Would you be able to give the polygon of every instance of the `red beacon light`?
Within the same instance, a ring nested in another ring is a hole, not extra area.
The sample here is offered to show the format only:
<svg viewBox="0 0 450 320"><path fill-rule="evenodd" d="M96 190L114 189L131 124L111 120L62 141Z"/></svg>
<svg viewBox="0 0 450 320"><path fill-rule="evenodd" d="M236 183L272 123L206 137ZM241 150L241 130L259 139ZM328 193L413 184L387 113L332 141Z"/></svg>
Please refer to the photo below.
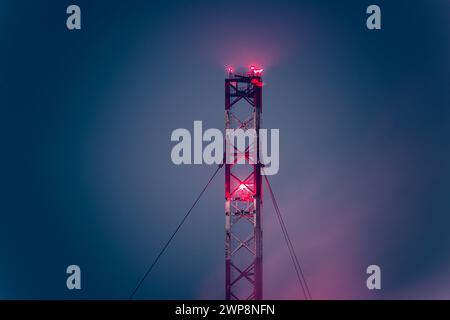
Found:
<svg viewBox="0 0 450 320"><path fill-rule="evenodd" d="M255 76L261 76L261 75L263 71L263 69L261 68L257 68L253 65L251 65L250 68L250 72Z"/></svg>
<svg viewBox="0 0 450 320"><path fill-rule="evenodd" d="M253 71L256 76L260 76L262 74L263 70L264 69L256 69Z"/></svg>
<svg viewBox="0 0 450 320"><path fill-rule="evenodd" d="M233 74L234 72L233 68L232 67L228 67L227 70L227 71L229 74Z"/></svg>
<svg viewBox="0 0 450 320"><path fill-rule="evenodd" d="M263 84L260 80L260 78L255 78L257 77L253 78L252 77L251 82L252 84L258 87L262 87L263 85Z"/></svg>
<svg viewBox="0 0 450 320"><path fill-rule="evenodd" d="M246 183L240 183L239 187L238 188L238 192L240 200L245 201L249 201L252 194L247 185L244 184Z"/></svg>
<svg viewBox="0 0 450 320"><path fill-rule="evenodd" d="M244 190L248 190L246 185L243 183L240 184L238 189L242 191Z"/></svg>

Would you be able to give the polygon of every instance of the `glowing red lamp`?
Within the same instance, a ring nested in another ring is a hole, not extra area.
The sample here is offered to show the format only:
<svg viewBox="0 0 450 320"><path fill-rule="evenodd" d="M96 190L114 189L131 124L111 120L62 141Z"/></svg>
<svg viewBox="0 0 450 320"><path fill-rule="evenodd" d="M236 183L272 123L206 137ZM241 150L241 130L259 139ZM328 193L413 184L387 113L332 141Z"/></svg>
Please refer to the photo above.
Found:
<svg viewBox="0 0 450 320"><path fill-rule="evenodd" d="M245 190L247 190L247 186L243 183L240 184L238 189L242 191Z"/></svg>
<svg viewBox="0 0 450 320"><path fill-rule="evenodd" d="M263 69L261 68L257 68L253 65L250 66L250 71L253 75L257 76L261 76L261 75L263 71Z"/></svg>

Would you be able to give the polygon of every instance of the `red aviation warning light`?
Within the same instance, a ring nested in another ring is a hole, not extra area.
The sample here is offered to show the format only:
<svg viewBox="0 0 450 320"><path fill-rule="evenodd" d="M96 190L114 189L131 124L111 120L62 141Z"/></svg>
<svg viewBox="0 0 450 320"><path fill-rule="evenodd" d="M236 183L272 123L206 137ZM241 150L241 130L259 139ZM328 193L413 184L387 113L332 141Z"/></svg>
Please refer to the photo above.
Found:
<svg viewBox="0 0 450 320"><path fill-rule="evenodd" d="M255 67L256 66L252 65L250 67L250 73L255 76L261 76L264 69Z"/></svg>
<svg viewBox="0 0 450 320"><path fill-rule="evenodd" d="M255 78L251 80L251 83L256 86L258 87L262 87L263 85L263 83L257 78Z"/></svg>
<svg viewBox="0 0 450 320"><path fill-rule="evenodd" d="M247 190L247 188L245 184L243 183L242 182L239 186L239 190L244 191L242 190Z"/></svg>
<svg viewBox="0 0 450 320"><path fill-rule="evenodd" d="M257 68L253 65L251 65L250 68L249 76L253 77L255 77L251 79L251 83L255 86L260 87L264 86L261 80L261 76L264 69L260 68Z"/></svg>
<svg viewBox="0 0 450 320"><path fill-rule="evenodd" d="M237 191L236 193L239 198L240 201L250 201L253 199L251 198L254 194L253 193L248 186L244 183L240 183L239 188L238 186Z"/></svg>

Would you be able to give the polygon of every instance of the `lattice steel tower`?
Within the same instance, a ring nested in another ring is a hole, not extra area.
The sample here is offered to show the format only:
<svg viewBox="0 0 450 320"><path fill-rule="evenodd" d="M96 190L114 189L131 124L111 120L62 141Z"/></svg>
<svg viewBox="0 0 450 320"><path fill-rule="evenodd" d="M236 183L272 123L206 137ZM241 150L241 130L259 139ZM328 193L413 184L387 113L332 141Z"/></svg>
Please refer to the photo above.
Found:
<svg viewBox="0 0 450 320"><path fill-rule="evenodd" d="M225 296L227 300L262 299L263 292L262 243L262 209L263 201L261 171L261 163L259 157L259 131L261 123L262 103L262 82L261 77L262 69L256 69L253 65L248 73L236 74L229 68L229 77L225 79L225 129L241 129L245 131L253 128L256 133L256 141L252 144L256 151L256 161L249 165L249 149L253 146L247 145L245 151L233 148L235 162L241 157L245 157L247 164L225 163L225 170L225 227L226 231L225 246Z"/></svg>

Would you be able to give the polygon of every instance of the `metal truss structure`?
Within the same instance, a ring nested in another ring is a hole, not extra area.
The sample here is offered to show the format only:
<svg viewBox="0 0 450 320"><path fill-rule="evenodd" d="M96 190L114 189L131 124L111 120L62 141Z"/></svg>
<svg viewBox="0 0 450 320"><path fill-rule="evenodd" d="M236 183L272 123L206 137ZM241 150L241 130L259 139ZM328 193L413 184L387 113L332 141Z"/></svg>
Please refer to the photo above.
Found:
<svg viewBox="0 0 450 320"><path fill-rule="evenodd" d="M262 190L261 167L259 156L259 131L261 123L262 103L262 83L261 74L262 70L251 67L249 72L244 74L236 74L229 68L229 77L225 79L225 129L255 130L256 136L252 147L251 143L243 150L239 150L234 146L234 162L225 164L225 227L226 231L225 244L225 299L230 300L261 300L263 295L262 240L262 209L263 201ZM249 150L254 147L256 160L249 164ZM245 157L245 164L236 164L240 157Z"/></svg>

